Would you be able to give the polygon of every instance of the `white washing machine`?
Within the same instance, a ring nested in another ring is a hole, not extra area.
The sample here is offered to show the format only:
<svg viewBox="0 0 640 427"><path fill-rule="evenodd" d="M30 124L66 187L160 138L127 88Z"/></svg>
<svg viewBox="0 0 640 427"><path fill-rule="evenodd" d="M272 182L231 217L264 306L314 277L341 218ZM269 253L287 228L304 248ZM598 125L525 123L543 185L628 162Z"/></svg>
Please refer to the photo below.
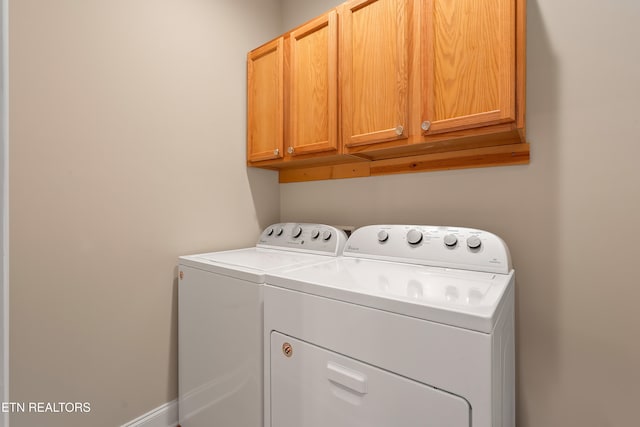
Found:
<svg viewBox="0 0 640 427"><path fill-rule="evenodd" d="M514 276L507 247L499 237L485 231L450 227L380 225L360 228L350 236L342 257L313 265L281 269L267 274L264 292L265 348L265 427L511 427L515 426L514 317Z"/></svg>
<svg viewBox="0 0 640 427"><path fill-rule="evenodd" d="M264 230L255 247L179 257L179 325L178 329L179 367L179 422L182 427L220 426L225 427L261 427L263 418L263 356L263 287L265 272L278 268L306 265L323 261L341 254L347 238L343 231L327 225L286 223L273 225Z"/></svg>

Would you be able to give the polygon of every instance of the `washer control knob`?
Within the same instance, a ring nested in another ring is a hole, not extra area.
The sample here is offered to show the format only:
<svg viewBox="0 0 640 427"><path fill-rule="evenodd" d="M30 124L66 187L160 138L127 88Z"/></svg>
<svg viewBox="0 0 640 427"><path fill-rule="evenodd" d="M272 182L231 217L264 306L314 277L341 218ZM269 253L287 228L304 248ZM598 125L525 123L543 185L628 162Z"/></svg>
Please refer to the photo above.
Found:
<svg viewBox="0 0 640 427"><path fill-rule="evenodd" d="M411 229L407 234L407 240L409 244L414 245L415 245L421 242L423 238L423 236L421 232L415 229Z"/></svg>
<svg viewBox="0 0 640 427"><path fill-rule="evenodd" d="M332 232L328 230L327 230L323 232L322 236L323 240L327 241L331 239L332 235Z"/></svg>
<svg viewBox="0 0 640 427"><path fill-rule="evenodd" d="M302 228L298 225L299 226L295 226L292 232L293 239L294 238L298 238L302 233Z"/></svg>
<svg viewBox="0 0 640 427"><path fill-rule="evenodd" d="M319 230L315 229L317 230L313 230L311 234L312 239L316 239L318 238L320 234Z"/></svg>
<svg viewBox="0 0 640 427"><path fill-rule="evenodd" d="M282 227L278 227L275 232L277 237L282 235L284 230L283 229Z"/></svg>
<svg viewBox="0 0 640 427"><path fill-rule="evenodd" d="M274 232L274 229L273 228L269 228L266 233L268 237L269 236L272 236Z"/></svg>
<svg viewBox="0 0 640 427"><path fill-rule="evenodd" d="M453 234L449 234L444 236L444 242L446 246L451 248L455 247L458 241L456 236Z"/></svg>
<svg viewBox="0 0 640 427"><path fill-rule="evenodd" d="M387 241L389 237L388 232L384 230L380 230L377 235L378 241L382 243Z"/></svg>
<svg viewBox="0 0 640 427"><path fill-rule="evenodd" d="M481 247L481 241L479 237L474 235L467 238L467 246L471 249L477 249Z"/></svg>

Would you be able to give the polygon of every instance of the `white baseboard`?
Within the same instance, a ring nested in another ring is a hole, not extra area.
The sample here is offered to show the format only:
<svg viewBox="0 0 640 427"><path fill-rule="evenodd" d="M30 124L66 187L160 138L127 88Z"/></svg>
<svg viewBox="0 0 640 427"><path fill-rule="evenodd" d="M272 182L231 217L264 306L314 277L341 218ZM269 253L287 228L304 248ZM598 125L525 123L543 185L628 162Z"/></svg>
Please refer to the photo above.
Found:
<svg viewBox="0 0 640 427"><path fill-rule="evenodd" d="M131 421L122 425L121 427L175 427L178 423L178 401L176 400L166 403Z"/></svg>

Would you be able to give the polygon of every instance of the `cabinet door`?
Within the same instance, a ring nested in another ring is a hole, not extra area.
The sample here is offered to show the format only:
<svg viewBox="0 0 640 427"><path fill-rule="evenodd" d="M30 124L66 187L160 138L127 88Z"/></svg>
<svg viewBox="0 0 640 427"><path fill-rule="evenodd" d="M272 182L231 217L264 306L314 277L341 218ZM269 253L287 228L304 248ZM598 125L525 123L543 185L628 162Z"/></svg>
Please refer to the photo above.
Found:
<svg viewBox="0 0 640 427"><path fill-rule="evenodd" d="M421 123L425 135L515 121L515 26L516 22L515 0L425 0L422 4L422 70L423 115Z"/></svg>
<svg viewBox="0 0 640 427"><path fill-rule="evenodd" d="M292 155L331 151L337 150L337 122L338 118L337 105L337 45L338 41L337 14L335 10L314 20L292 32L290 36L290 104L288 153Z"/></svg>
<svg viewBox="0 0 640 427"><path fill-rule="evenodd" d="M408 75L408 23L406 0L358 0L348 2L341 6L340 13L341 37L340 42L340 57L342 116L342 140L345 147L350 147L406 138L408 101L407 97Z"/></svg>
<svg viewBox="0 0 640 427"><path fill-rule="evenodd" d="M248 54L247 85L248 90L247 97L248 118L247 135L247 155L248 161L256 161L283 158L283 78L283 39L282 37L252 51Z"/></svg>

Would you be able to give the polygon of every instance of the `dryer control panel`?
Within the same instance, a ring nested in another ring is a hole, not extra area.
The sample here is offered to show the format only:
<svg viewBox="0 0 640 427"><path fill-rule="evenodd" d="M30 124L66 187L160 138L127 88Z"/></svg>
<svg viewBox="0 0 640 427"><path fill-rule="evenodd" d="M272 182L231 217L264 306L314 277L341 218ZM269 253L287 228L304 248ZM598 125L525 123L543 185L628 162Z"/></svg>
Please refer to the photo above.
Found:
<svg viewBox="0 0 640 427"><path fill-rule="evenodd" d="M343 255L352 257L384 260L441 267L506 274L512 269L509 251L506 245L497 235L481 230L461 227L410 225L373 225L357 229L350 237L345 247Z"/></svg>
<svg viewBox="0 0 640 427"><path fill-rule="evenodd" d="M332 226L321 224L299 223L279 223L268 226L262 233L257 243L257 247L314 253L337 256L341 255L347 240L347 235L343 231Z"/></svg>

